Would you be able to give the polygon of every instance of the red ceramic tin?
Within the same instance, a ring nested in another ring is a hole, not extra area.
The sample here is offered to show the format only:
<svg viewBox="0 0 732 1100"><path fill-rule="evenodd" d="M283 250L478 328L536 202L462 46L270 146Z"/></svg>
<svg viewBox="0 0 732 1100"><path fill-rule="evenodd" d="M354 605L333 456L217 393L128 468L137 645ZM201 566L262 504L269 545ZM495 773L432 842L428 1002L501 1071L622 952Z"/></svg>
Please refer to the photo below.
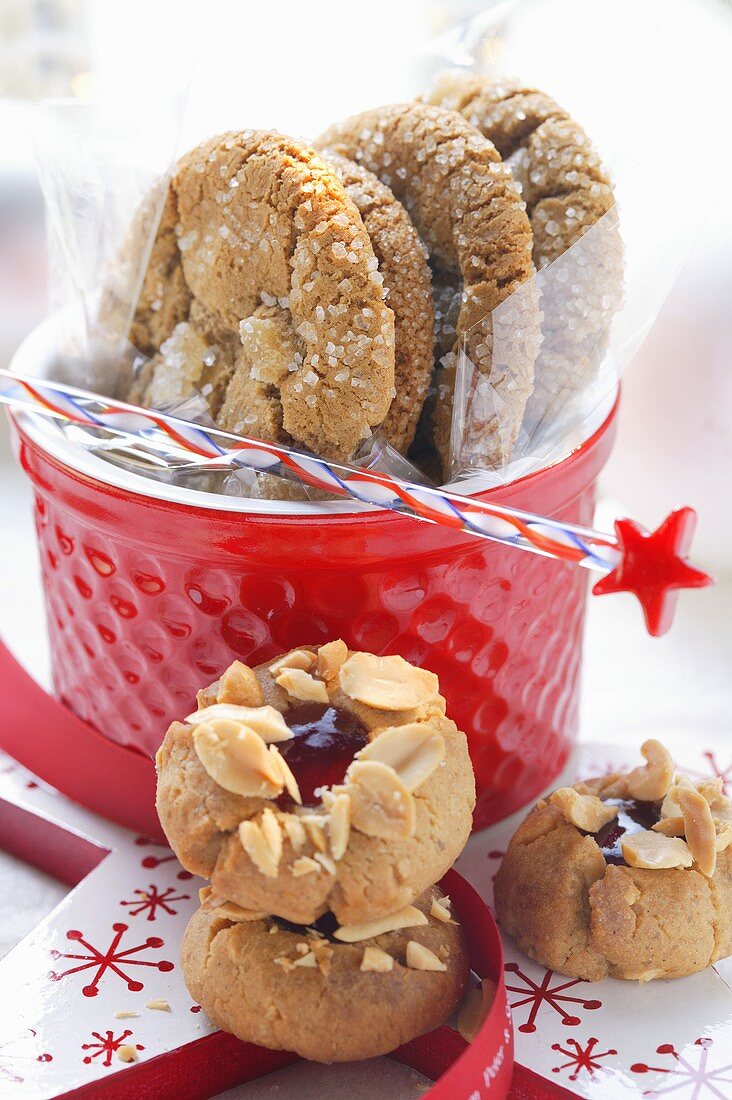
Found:
<svg viewBox="0 0 732 1100"><path fill-rule="evenodd" d="M189 711L197 688L217 677L235 657L253 665L298 644L315 644L341 635L352 648L399 654L438 673L451 717L468 735L478 786L476 827L483 827L520 807L552 781L565 762L577 729L582 628L587 590L584 570L384 511L356 511L345 502L327 506L250 502L172 488L118 470L62 440L57 430L26 420L15 423L18 459L32 481L55 686L60 699L108 738L153 755L170 720ZM595 481L613 443L615 407L597 430L566 458L534 474L478 494L482 497L587 526L592 521ZM28 374L32 345L20 351L15 368Z"/></svg>

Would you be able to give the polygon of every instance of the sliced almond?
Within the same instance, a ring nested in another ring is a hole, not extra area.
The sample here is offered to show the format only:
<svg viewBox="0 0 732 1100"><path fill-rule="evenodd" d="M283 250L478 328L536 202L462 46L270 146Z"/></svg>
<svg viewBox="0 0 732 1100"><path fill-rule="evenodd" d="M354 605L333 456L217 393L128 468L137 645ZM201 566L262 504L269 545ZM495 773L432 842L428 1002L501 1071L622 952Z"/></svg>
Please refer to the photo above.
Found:
<svg viewBox="0 0 732 1100"><path fill-rule="evenodd" d="M660 813L661 819L677 817L681 816L680 808L676 797L681 787L693 788L694 784L690 778L682 774L676 776L674 782L667 793L662 802Z"/></svg>
<svg viewBox="0 0 732 1100"><path fill-rule="evenodd" d="M276 683L286 691L290 697L302 701L309 701L327 704L329 699L326 687L322 681L316 680L307 672L298 668L285 668L276 676Z"/></svg>
<svg viewBox="0 0 732 1100"><path fill-rule="evenodd" d="M349 794L342 793L334 796L329 806L329 834L331 853L334 860L341 860L347 848L350 833L351 811L351 802Z"/></svg>
<svg viewBox="0 0 732 1100"><path fill-rule="evenodd" d="M352 943L374 938L385 933L411 927L426 925L428 920L425 914L414 906L408 906L388 916L359 924L340 926L333 934L335 938L342 942Z"/></svg>
<svg viewBox="0 0 732 1100"><path fill-rule="evenodd" d="M196 726L192 735L195 751L207 773L221 788L236 794L252 797L275 798L281 793L284 785L280 771L260 735L248 727L230 719L216 718Z"/></svg>
<svg viewBox="0 0 732 1100"><path fill-rule="evenodd" d="M269 748L272 755L278 768L285 787L288 793L295 803L302 805L302 798L297 781L284 756L281 754L276 745L272 744Z"/></svg>
<svg viewBox="0 0 732 1100"><path fill-rule="evenodd" d="M157 999L146 1002L145 1007L150 1010L172 1012L171 1007L168 1001L164 999Z"/></svg>
<svg viewBox="0 0 732 1100"><path fill-rule="evenodd" d="M126 1011L119 1011L114 1013L114 1019L122 1019L139 1018L140 1014L138 1012L125 1010Z"/></svg>
<svg viewBox="0 0 732 1100"><path fill-rule="evenodd" d="M259 871L267 877L276 878L278 874L279 860L276 856L258 823L254 821L244 821L239 826L238 832L240 841L245 851Z"/></svg>
<svg viewBox="0 0 732 1100"><path fill-rule="evenodd" d="M679 788L677 797L683 817L686 843L700 872L709 878L715 873L717 856L716 841L716 831L709 803L697 789Z"/></svg>
<svg viewBox="0 0 732 1100"><path fill-rule="evenodd" d="M327 854L323 852L316 852L313 858L330 874L334 876L337 874L337 869L334 860Z"/></svg>
<svg viewBox="0 0 732 1100"><path fill-rule="evenodd" d="M472 988L465 997L459 1009L457 1021L457 1029L461 1036L469 1043L473 1041L481 1028L491 1008L495 998L497 987L495 982L488 978L483 978L478 986Z"/></svg>
<svg viewBox="0 0 732 1100"><path fill-rule="evenodd" d="M435 954L428 948L416 941L412 940L407 943L406 950L406 964L408 968L423 971L436 971L445 972L448 966Z"/></svg>
<svg viewBox="0 0 732 1100"><path fill-rule="evenodd" d="M278 659L268 667L272 676L276 678L283 669L298 669L306 671L310 671L315 664L317 659L315 654L307 650L300 649L296 649Z"/></svg>
<svg viewBox="0 0 732 1100"><path fill-rule="evenodd" d="M215 916L237 923L263 920L268 915L267 912L248 909L242 907L231 901L225 901L211 907Z"/></svg>
<svg viewBox="0 0 732 1100"><path fill-rule="evenodd" d="M561 811L566 820L584 832L593 833L599 832L602 827L618 815L618 807L606 804L598 796L587 794L581 794L570 787L562 787L553 792L549 799L550 803L557 806Z"/></svg>
<svg viewBox="0 0 732 1100"><path fill-rule="evenodd" d="M671 838L650 830L642 830L621 838L621 850L626 863L631 867L655 869L690 867L694 860L685 841L678 838Z"/></svg>
<svg viewBox="0 0 732 1100"><path fill-rule="evenodd" d="M268 744L290 740L295 736L287 725L283 716L277 709L269 705L257 707L248 707L232 704L217 703L188 715L184 721L198 725L216 719L225 719L241 723L254 731Z"/></svg>
<svg viewBox="0 0 732 1100"><path fill-rule="evenodd" d="M439 690L439 681L435 674L412 665L399 656L378 657L368 653L353 653L340 668L340 685L345 694L357 701L379 710L393 711L410 710L423 706L437 697Z"/></svg>
<svg viewBox="0 0 732 1100"><path fill-rule="evenodd" d="M671 755L662 743L654 739L649 739L641 747L641 753L647 763L631 771L626 778L626 789L630 798L642 801L658 801L666 796L674 780L675 765Z"/></svg>
<svg viewBox="0 0 732 1100"><path fill-rule="evenodd" d="M219 702L223 704L231 703L253 708L261 706L264 702L264 695L260 684L254 671L248 666L239 661L234 661L230 667L221 675L216 695Z"/></svg>
<svg viewBox="0 0 732 1100"><path fill-rule="evenodd" d="M732 824L725 822L718 827L716 837L716 850L718 853L727 849L732 843Z"/></svg>
<svg viewBox="0 0 732 1100"><path fill-rule="evenodd" d="M351 823L354 828L368 836L386 839L402 839L413 835L415 828L415 809L413 796L393 769L380 761L357 760L350 765L347 774L347 790L351 799Z"/></svg>
<svg viewBox="0 0 732 1100"><path fill-rule="evenodd" d="M321 869L321 865L312 858L307 856L301 856L294 860L292 866L292 873L293 877L301 877L313 873L320 873Z"/></svg>
<svg viewBox="0 0 732 1100"><path fill-rule="evenodd" d="M324 826L327 822L327 817L321 815L311 814L300 814L299 819L304 826L311 841L318 851L322 852L326 852L328 848Z"/></svg>
<svg viewBox="0 0 732 1100"><path fill-rule="evenodd" d="M408 790L412 792L424 783L445 758L445 741L440 733L427 723L410 723L384 729L366 746L356 754L358 759L381 761L394 769Z"/></svg>
<svg viewBox="0 0 732 1100"><path fill-rule="evenodd" d="M304 826L300 820L293 814L284 814L282 817L282 825L295 852L300 851L307 841L307 834Z"/></svg>
<svg viewBox="0 0 732 1100"><path fill-rule="evenodd" d="M360 966L361 972L374 972L383 973L393 971L394 959L390 954L375 946L366 946L364 952Z"/></svg>
<svg viewBox="0 0 732 1100"><path fill-rule="evenodd" d="M685 833L685 825L683 817L668 817L662 818L652 826L652 831L671 837L684 837Z"/></svg>
<svg viewBox="0 0 732 1100"><path fill-rule="evenodd" d="M310 943L312 951L316 958L318 967L323 975L327 977L330 970L334 953L332 946L322 939L310 939Z"/></svg>
<svg viewBox="0 0 732 1100"><path fill-rule="evenodd" d="M263 835L275 859L278 865L282 857L283 847L283 840L279 822L274 812L268 807L263 810L260 822L260 827Z"/></svg>
<svg viewBox="0 0 732 1100"><path fill-rule="evenodd" d="M317 675L327 683L336 678L342 666L348 657L348 648L343 640L339 639L325 644L319 647L317 657Z"/></svg>
<svg viewBox="0 0 732 1100"><path fill-rule="evenodd" d="M436 919L443 922L449 922L451 919L451 913L449 908L448 908L437 899L433 899L431 906L430 913L431 916Z"/></svg>
<svg viewBox="0 0 732 1100"><path fill-rule="evenodd" d="M308 950L307 954L301 955L298 959L293 962L293 968L297 967L300 968L316 968L318 964L317 958L314 952Z"/></svg>
<svg viewBox="0 0 732 1100"><path fill-rule="evenodd" d="M726 799L724 787L725 787L724 780L721 776L714 776L716 777L703 779L698 781L694 784L697 790L706 798L710 805L714 805L717 801Z"/></svg>

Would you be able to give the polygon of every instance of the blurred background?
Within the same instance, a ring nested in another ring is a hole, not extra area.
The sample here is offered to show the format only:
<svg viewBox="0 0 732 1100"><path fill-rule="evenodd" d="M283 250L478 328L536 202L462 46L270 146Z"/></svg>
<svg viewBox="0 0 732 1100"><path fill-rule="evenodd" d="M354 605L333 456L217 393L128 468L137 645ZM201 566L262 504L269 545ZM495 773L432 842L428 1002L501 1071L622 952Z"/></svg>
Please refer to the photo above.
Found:
<svg viewBox="0 0 732 1100"><path fill-rule="evenodd" d="M507 0L369 0L368 6L344 0L274 0L261 4L198 0L0 0L0 365L7 366L16 347L48 311L46 238L43 209L28 114L47 97L107 96L129 123L144 116L149 127L162 104L186 102L178 135L161 121L160 145L183 151L201 137L228 127L265 126L305 136L356 110L415 96L435 69L436 36L443 51L461 53L460 23L488 9L497 31L485 40L483 60L541 86L576 115L611 166L622 165L624 186L636 216L629 231L641 245L651 240L659 247L658 280L669 282L661 245L678 243L683 262L674 288L624 378L618 443L600 484L597 526L609 526L619 513L654 527L674 504L692 504L699 510L698 561L721 578L717 588L683 596L675 630L661 641L645 637L631 597L591 601L586 647L583 736L596 740L662 735L668 730L729 735L732 656L732 396L732 145L727 138L732 100L732 5L726 0ZM5 419L0 414L0 498L3 507L0 631L41 680L47 675L28 488L12 462ZM32 923L33 895L46 889L38 878L20 878L14 887L0 951L20 934L13 921Z"/></svg>

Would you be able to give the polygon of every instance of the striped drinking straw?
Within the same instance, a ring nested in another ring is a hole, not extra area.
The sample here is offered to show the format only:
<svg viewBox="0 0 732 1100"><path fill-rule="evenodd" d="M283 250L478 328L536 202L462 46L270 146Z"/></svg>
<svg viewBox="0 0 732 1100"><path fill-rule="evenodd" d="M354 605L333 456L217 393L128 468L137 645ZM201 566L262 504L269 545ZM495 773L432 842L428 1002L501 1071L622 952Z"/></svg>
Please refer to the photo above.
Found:
<svg viewBox="0 0 732 1100"><path fill-rule="evenodd" d="M128 448L140 443L169 459L207 469L244 468L260 473L266 472L306 486L523 550L580 566L604 575L592 590L597 594L632 591L642 603L648 630L654 635L664 633L670 626L678 589L712 584L711 577L691 565L686 558L697 517L691 507L674 510L652 535L627 518L616 522L614 535L402 479L389 474L332 461L275 443L237 435L192 423L171 415L131 405L60 383L25 377L0 369L0 401L17 411L40 414L69 423L100 429L124 440Z"/></svg>

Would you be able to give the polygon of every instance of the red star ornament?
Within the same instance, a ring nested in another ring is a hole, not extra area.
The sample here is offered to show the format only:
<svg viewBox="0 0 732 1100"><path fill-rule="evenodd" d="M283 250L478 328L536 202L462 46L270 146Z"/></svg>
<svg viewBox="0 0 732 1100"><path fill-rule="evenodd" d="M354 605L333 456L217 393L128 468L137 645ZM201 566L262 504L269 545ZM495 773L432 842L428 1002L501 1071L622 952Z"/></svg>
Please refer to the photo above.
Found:
<svg viewBox="0 0 732 1100"><path fill-rule="evenodd" d="M687 555L696 525L696 512L690 506L673 510L655 531L649 532L631 519L621 519L614 522L621 553L620 561L617 567L594 585L593 594L602 595L620 592L630 592L636 596L642 607L648 632L655 637L667 632L671 625L680 588L704 588L715 582L710 575L695 567L688 560Z"/></svg>

